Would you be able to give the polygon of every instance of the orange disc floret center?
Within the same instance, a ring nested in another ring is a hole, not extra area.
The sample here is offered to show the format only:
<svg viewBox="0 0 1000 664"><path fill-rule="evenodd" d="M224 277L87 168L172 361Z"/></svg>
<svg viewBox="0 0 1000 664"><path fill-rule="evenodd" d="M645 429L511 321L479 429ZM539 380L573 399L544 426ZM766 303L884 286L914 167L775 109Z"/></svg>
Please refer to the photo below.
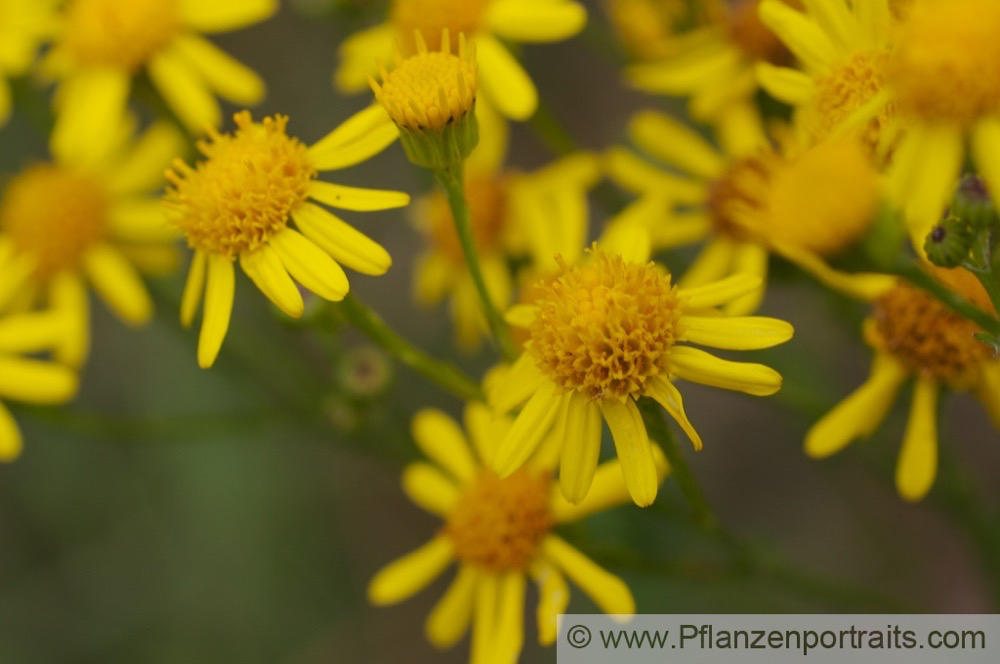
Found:
<svg viewBox="0 0 1000 664"><path fill-rule="evenodd" d="M1000 4L992 0L927 0L915 3L902 27L895 51L888 65L887 77L900 110L930 121L956 122L968 125L984 115L996 113L1000 108L1000 14Z"/></svg>
<svg viewBox="0 0 1000 664"><path fill-rule="evenodd" d="M457 558L464 563L474 565L492 572L526 569L535 556L540 542L553 524L549 509L550 480L547 476L535 474L523 468L502 480L489 470L482 471L466 489L444 527L444 532L453 542Z"/></svg>
<svg viewBox="0 0 1000 664"><path fill-rule="evenodd" d="M973 386L982 363L993 360L991 349L973 336L982 330L972 322L956 313L924 291L901 282L876 301L867 336L873 345L897 358L913 373L932 377L961 390Z"/></svg>
<svg viewBox="0 0 1000 664"><path fill-rule="evenodd" d="M540 287L536 304L539 312L530 328L530 338L526 346L540 369L565 390L577 390L592 398L622 398L642 395L647 378L667 373L670 353L678 332L679 309L676 288L671 285L670 276L652 263L638 264L625 262L622 258L595 251L591 259L573 268L563 267L562 275Z"/></svg>
<svg viewBox="0 0 1000 664"><path fill-rule="evenodd" d="M235 115L237 130L232 134L211 133L211 141L198 142L205 159L192 168L178 161L167 175L170 185L164 200L171 219L185 234L192 248L233 258L246 251L253 251L286 226L294 209L306 200L310 184L317 172L308 155L307 147L299 140L286 134L287 117L278 115L254 123L248 111L243 111Z"/></svg>
<svg viewBox="0 0 1000 664"><path fill-rule="evenodd" d="M711 221L718 232L740 240L746 239L749 231L746 221L755 217L766 204L776 156L769 151L760 155L734 161L720 177L709 185L707 205Z"/></svg>
<svg viewBox="0 0 1000 664"><path fill-rule="evenodd" d="M816 138L824 138L883 89L885 67L888 56L885 52L866 51L856 53L838 66L833 67L829 72L817 81L817 90L813 102L808 108L807 119L810 131ZM862 140L873 149L891 116L891 106L886 106L862 129Z"/></svg>
<svg viewBox="0 0 1000 664"><path fill-rule="evenodd" d="M8 235L16 248L33 257L37 276L44 280L62 270L77 268L84 253L103 238L106 230L108 202L101 182L89 176L55 165L46 164L32 167L10 181L0 202L0 230Z"/></svg>
<svg viewBox="0 0 1000 664"><path fill-rule="evenodd" d="M445 52L424 52L405 59L396 69L384 75L382 84L375 88L376 98L386 109L394 122L399 126L415 130L439 130L472 110L475 100L477 76L474 64L471 60Z"/></svg>
<svg viewBox="0 0 1000 664"><path fill-rule="evenodd" d="M176 0L72 0L67 9L64 39L65 45L81 64L88 66L107 66L134 71L140 68L158 51L168 44L182 27Z"/></svg>
<svg viewBox="0 0 1000 664"><path fill-rule="evenodd" d="M442 30L447 29L454 38L461 33L471 37L478 32L486 9L492 0L394 0L391 12L391 19L407 55L415 53L417 49L414 40L414 32L419 30L431 52L440 50Z"/></svg>
<svg viewBox="0 0 1000 664"><path fill-rule="evenodd" d="M470 211L470 219L476 247L480 254L488 254L496 250L502 238L506 213L507 182L504 178L490 177L469 177L465 184L465 192ZM464 265L465 260L448 203L442 193L434 193L429 204L429 228L431 240L435 248L457 264Z"/></svg>

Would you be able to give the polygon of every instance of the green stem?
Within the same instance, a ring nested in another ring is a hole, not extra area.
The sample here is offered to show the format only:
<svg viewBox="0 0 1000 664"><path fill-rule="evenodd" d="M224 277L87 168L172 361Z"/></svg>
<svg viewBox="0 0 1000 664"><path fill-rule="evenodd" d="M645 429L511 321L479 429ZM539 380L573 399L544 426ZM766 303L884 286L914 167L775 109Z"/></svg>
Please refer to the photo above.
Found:
<svg viewBox="0 0 1000 664"><path fill-rule="evenodd" d="M928 292L959 314L980 326L985 331L993 335L1000 335L1000 321L986 313L946 287L924 272L913 262L906 261L898 263L895 273L909 281L914 285Z"/></svg>
<svg viewBox="0 0 1000 664"><path fill-rule="evenodd" d="M442 387L464 399L475 400L483 400L483 394L478 384L454 366L433 357L416 347L389 328L377 314L349 293L337 307L353 325L402 363Z"/></svg>
<svg viewBox="0 0 1000 664"><path fill-rule="evenodd" d="M465 196L462 171L462 163L454 166L435 169L433 175L448 201L468 268L481 302L482 308L493 337L498 345L503 356L509 361L516 358L517 352L508 328L499 311L495 306L489 293L484 279L475 244L469 209Z"/></svg>

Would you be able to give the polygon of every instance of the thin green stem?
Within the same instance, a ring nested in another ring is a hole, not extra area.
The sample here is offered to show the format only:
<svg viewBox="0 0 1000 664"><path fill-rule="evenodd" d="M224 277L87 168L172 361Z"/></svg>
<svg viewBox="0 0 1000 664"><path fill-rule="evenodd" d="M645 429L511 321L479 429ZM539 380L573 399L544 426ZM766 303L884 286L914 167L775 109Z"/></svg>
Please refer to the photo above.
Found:
<svg viewBox="0 0 1000 664"><path fill-rule="evenodd" d="M343 313L347 320L399 361L445 389L464 399L483 400L483 394L478 384L453 365L437 359L418 348L397 334L373 311L350 294L335 307Z"/></svg>
<svg viewBox="0 0 1000 664"><path fill-rule="evenodd" d="M449 204L456 229L469 271L478 294L490 330L503 356L509 361L516 358L517 352L508 328L499 311L494 304L487 288L480 264L471 222L470 212L465 196L461 163L452 167L446 167L434 170L434 178L441 188Z"/></svg>
<svg viewBox="0 0 1000 664"><path fill-rule="evenodd" d="M919 268L915 262L907 261L901 261L896 268L895 273L903 277L916 286L928 292L959 314L977 324L985 331L993 335L1000 335L1000 320L989 315L940 283Z"/></svg>

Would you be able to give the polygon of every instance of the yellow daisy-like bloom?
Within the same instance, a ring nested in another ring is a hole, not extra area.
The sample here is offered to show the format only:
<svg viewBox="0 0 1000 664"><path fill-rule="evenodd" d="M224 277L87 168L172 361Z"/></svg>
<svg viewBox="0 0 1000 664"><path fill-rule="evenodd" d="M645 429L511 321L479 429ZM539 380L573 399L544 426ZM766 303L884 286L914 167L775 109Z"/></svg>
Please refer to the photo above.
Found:
<svg viewBox="0 0 1000 664"><path fill-rule="evenodd" d="M650 442L635 400L646 395L659 402L684 430L697 450L702 441L686 416L680 393L672 383L677 378L760 396L770 395L780 389L781 375L764 365L725 361L683 342L731 350L764 349L790 340L793 332L789 323L768 317L724 317L714 308L759 288L759 278L743 274L692 289L677 288L664 268L645 260L630 261L595 248L588 259L573 266L562 265L561 275L537 285L534 303L517 307L507 319L529 330L525 350L506 374L486 382L489 403L501 413L525 404L493 459L494 469L504 478L519 469L554 425L562 448L560 482L564 496L574 503L586 498L599 456L602 418L609 425L632 499L642 507L654 502L658 486Z"/></svg>
<svg viewBox="0 0 1000 664"><path fill-rule="evenodd" d="M498 418L483 405L469 405L464 413L468 439L456 422L437 410L420 411L413 420L413 435L420 449L435 463L417 462L404 469L403 488L413 502L446 522L431 541L379 571L369 585L369 598L377 606L400 602L424 588L453 563L458 562L458 573L426 622L426 636L436 647L452 647L471 628L471 664L516 661L522 648L526 582L529 576L538 586L539 600L537 615L539 640L545 646L553 643L557 634L557 615L565 611L569 601L567 577L588 594L602 611L612 614L631 614L636 610L632 594L622 580L604 570L556 534L553 528L628 501L618 462L606 463L597 469L592 493L577 506L567 503L552 485L553 458L547 445L518 472L501 479L489 467L489 459L510 426L509 418ZM655 447L659 479L666 474L666 461Z"/></svg>
<svg viewBox="0 0 1000 664"><path fill-rule="evenodd" d="M869 0L851 3L846 0L805 1L806 11L799 11L778 0L762 0L759 9L761 19L801 61L802 71L764 62L757 64L757 74L762 87L776 98L798 108L803 125L814 140L822 140L885 90L885 70L889 57L894 20L888 0ZM883 106L860 130L865 144L876 149L891 117L891 106Z"/></svg>
<svg viewBox="0 0 1000 664"><path fill-rule="evenodd" d="M55 404L65 402L73 397L77 389L78 381L76 373L64 365L32 356L40 351L47 351L61 343L67 328L64 317L54 311L0 315L0 399L7 399L36 404ZM22 447L22 436L11 414L0 401L0 462L12 461L20 454Z"/></svg>
<svg viewBox="0 0 1000 664"><path fill-rule="evenodd" d="M910 501L921 500L933 486L937 465L937 402L940 389L944 387L959 391L972 390L979 399L995 425L1000 431L1000 361L985 344L973 337L981 329L922 290L900 281L875 299L873 315L864 322L864 338L875 352L871 373L865 383L816 423L806 435L805 450L811 457L822 458L839 451L855 439L869 436L885 418L904 382L913 377L914 386L908 421L896 467L896 486L901 497ZM987 311L993 311L986 293L972 274L961 268L950 270L932 268L934 275L953 290Z"/></svg>
<svg viewBox="0 0 1000 664"><path fill-rule="evenodd" d="M0 198L0 288L0 308L28 309L43 301L65 313L67 324L74 330L55 348L58 360L74 366L82 363L89 347L89 308L86 286L88 282L112 311L130 326L146 324L152 314L152 302L136 268L163 273L176 265L175 231L167 224L157 200L149 196L161 186L163 169L183 146L183 138L167 124L154 126L133 142L120 141L112 146L91 145L91 153L67 155L56 152L54 162L33 164L9 180ZM121 127L118 135L123 139L128 133Z"/></svg>
<svg viewBox="0 0 1000 664"><path fill-rule="evenodd" d="M144 71L174 112L190 131L200 133L208 126L217 127L223 118L215 94L235 103L252 105L264 98L264 83L257 75L199 34L239 29L269 18L278 8L275 0L71 0L65 11L63 29L44 64L48 73L60 81L57 97L57 122L52 135L53 144L61 152L87 151L87 143L113 133L125 111L133 76Z"/></svg>
<svg viewBox="0 0 1000 664"><path fill-rule="evenodd" d="M54 34L58 30L55 9L55 0L0 0L0 125L4 124L10 115L12 99L7 79L12 76L23 75L33 64L40 43Z"/></svg>
<svg viewBox="0 0 1000 664"><path fill-rule="evenodd" d="M756 111L731 109L717 131L723 149L717 150L687 126L659 112L642 112L633 117L628 131L636 144L674 170L666 173L620 148L610 151L606 164L611 178L642 196L612 223L636 224L648 228L654 248L668 248L708 239L707 244L681 280L681 286L698 286L740 271L766 278L769 252L777 252L828 284L852 293L867 294L885 285L882 277L846 275L830 268L823 259L836 254L864 234L875 215L879 199L879 176L861 143L853 136L834 137L802 150L792 141L780 151L766 137ZM733 314L749 313L758 307L762 290L730 303L725 310Z"/></svg>
<svg viewBox="0 0 1000 664"><path fill-rule="evenodd" d="M170 219L184 234L194 254L182 302L181 321L190 326L204 293L204 312L198 348L198 364L205 369L213 365L229 326L234 294L234 261L238 260L242 268L262 292L284 312L295 317L303 315L304 301L295 281L327 300L338 301L348 292L349 283L340 263L364 274L381 275L392 265L386 250L313 201L341 209L367 211L402 207L410 201L405 193L342 186L317 180L317 172L352 166L378 153L396 138L396 130L379 107L373 106L356 114L311 147L286 134L287 117L278 115L255 123L247 110L235 114L236 131L232 134L210 133L210 140L197 144L205 159L192 168L179 159L166 175L171 184L163 200Z"/></svg>
<svg viewBox="0 0 1000 664"><path fill-rule="evenodd" d="M513 287L510 259L528 254L533 265L550 269L551 256L560 254L575 262L586 241L588 222L587 190L599 178L599 162L594 154L578 153L530 173L474 168L473 164L467 165L465 186L473 232L483 273L492 301L504 307L510 303ZM487 329L480 303L465 261L448 204L442 193L438 192L425 199L417 210L417 223L428 239L431 248L416 261L414 285L416 298L422 304L433 305L450 295L450 308L460 346L475 350Z"/></svg>
<svg viewBox="0 0 1000 664"><path fill-rule="evenodd" d="M712 0L705 11L707 22L683 37L683 46L677 53L659 61L639 63L626 68L626 77L631 85L646 92L691 98L689 111L697 120L708 122L715 121L733 105L750 102L758 88L753 66L760 60L778 65L790 63L790 52L760 21L757 15L758 0ZM784 0L789 4L798 4L793 0Z"/></svg>
<svg viewBox="0 0 1000 664"><path fill-rule="evenodd" d="M432 52L440 50L440 37L446 29L451 36L463 34L477 45L480 70L480 83L485 101L510 120L525 120L533 114L537 106L537 91L530 77L498 38L516 42L556 42L573 36L585 27L586 11L580 4L571 0L428 0L393 0L388 22L360 32L344 41L340 48L341 63L334 75L335 85L344 92L356 92L365 89L368 77L375 73L377 62L391 61L396 43L402 47L404 56L413 55L417 49L414 33L422 35Z"/></svg>

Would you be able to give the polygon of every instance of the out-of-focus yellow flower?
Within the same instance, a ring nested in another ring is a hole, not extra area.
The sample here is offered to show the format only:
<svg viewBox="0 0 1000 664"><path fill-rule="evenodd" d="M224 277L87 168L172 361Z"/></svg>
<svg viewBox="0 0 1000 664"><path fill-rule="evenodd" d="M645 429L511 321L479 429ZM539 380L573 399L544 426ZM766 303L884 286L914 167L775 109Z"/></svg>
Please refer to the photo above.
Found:
<svg viewBox="0 0 1000 664"><path fill-rule="evenodd" d="M484 276L493 302L505 308L510 302L515 281L510 260L524 256L529 256L531 273L537 276L541 270L551 271L555 266L552 257L558 254L575 263L587 238L588 216L587 191L600 176L597 156L589 153L577 153L527 174L472 162L467 165L465 186L473 231ZM428 239L430 248L417 260L414 283L416 299L421 303L431 305L450 295L450 309L460 346L472 349L476 348L487 329L477 294L466 265L446 198L439 192L428 197L416 207L417 223Z"/></svg>
<svg viewBox="0 0 1000 664"><path fill-rule="evenodd" d="M258 103L265 93L264 83L254 72L202 37L201 33L231 31L265 20L278 9L275 0L71 0L66 8L60 36L42 64L50 76L60 80L56 98L57 120L52 137L53 146L61 153L87 152L89 141L101 141L116 130L126 109L133 76L144 71L174 112L190 131L201 134L207 127L218 127L222 118L216 94L232 102L247 105Z"/></svg>
<svg viewBox="0 0 1000 664"><path fill-rule="evenodd" d="M34 356L40 351L47 351L61 343L68 329L63 315L54 311L13 314L0 314L0 398L36 404L56 404L72 399L77 389L78 381L76 373L64 365ZM0 462L11 461L19 455L23 445L20 431L10 413L0 400Z"/></svg>
<svg viewBox="0 0 1000 664"><path fill-rule="evenodd" d="M603 4L610 21L624 47L629 53L642 60L657 60L676 54L688 46L688 40L697 41L693 35L682 34L684 25L700 18L698 11L704 9L703 4L693 8L686 0L605 0Z"/></svg>
<svg viewBox="0 0 1000 664"><path fill-rule="evenodd" d="M89 307L86 286L88 282L112 311L129 325L142 325L152 316L152 302L136 268L159 273L176 267L175 231L167 224L157 199L149 196L161 186L164 168L183 147L183 137L167 124L154 125L136 140L128 140L129 129L120 126L116 142L110 145L88 144L91 150L85 154L56 152L54 162L31 165L9 180L0 197L0 285L0 309L7 306L20 311L45 303L65 313L72 330L55 349L58 360L76 366L84 360L89 346Z"/></svg>
<svg viewBox="0 0 1000 664"><path fill-rule="evenodd" d="M626 68L626 77L631 85L646 92L690 98L689 110L693 117L704 122L714 122L732 106L750 102L758 88L753 66L759 61L782 65L791 63L791 55L781 42L760 21L757 14L758 0L711 0L704 11L705 22L683 36L683 41L677 52L661 60L634 64ZM796 4L795 0L785 0L790 4Z"/></svg>
<svg viewBox="0 0 1000 664"><path fill-rule="evenodd" d="M8 118L11 110L11 95L7 80L11 76L23 75L32 65L41 42L55 34L57 27L55 0L0 0L0 125L4 124Z"/></svg>
<svg viewBox="0 0 1000 664"><path fill-rule="evenodd" d="M471 628L471 663L516 662L522 647L526 584L529 577L538 585L539 599L537 618L539 641L545 646L555 642L558 614L565 612L570 597L567 577L587 593L602 611L612 614L634 614L634 599L624 581L604 570L552 531L553 527L626 503L628 496L617 461L605 464L596 470L593 490L585 501L571 506L552 485L552 470L555 460L548 445L517 472L501 479L489 467L489 459L511 425L509 418L497 417L483 405L469 405L465 412L466 437L457 422L437 410L420 411L412 421L415 442L433 463L417 462L405 468L402 487L413 502L446 522L431 541L379 571L369 585L369 599L380 606L399 602L420 591L452 564L458 562L458 573L426 622L426 634L431 643L442 648L453 646ZM661 480L666 471L665 459L656 447L658 474Z"/></svg>
<svg viewBox="0 0 1000 664"><path fill-rule="evenodd" d="M801 70L762 62L757 64L757 74L762 87L774 97L795 107L801 115L801 122L813 140L823 140L859 110L882 94L885 88L885 68L889 57L892 29L895 23L888 0L871 0L853 3L843 0L807 4L807 9L800 11L779 0L762 0L759 9L761 19L796 56L801 64ZM891 146L891 141L880 141L889 122L891 107L882 105L881 110L860 129L864 142L873 149L880 148L884 154Z"/></svg>
<svg viewBox="0 0 1000 664"><path fill-rule="evenodd" d="M680 393L671 381L681 379L763 397L779 391L782 377L767 366L723 360L683 342L730 350L764 349L790 340L793 332L789 323L768 317L724 317L715 307L758 289L760 279L742 274L696 288L682 289L672 284L670 274L641 255L631 260L595 248L589 257L573 266L562 264L561 274L538 285L533 303L516 307L507 318L529 331L524 351L507 372L490 378L485 385L490 404L501 414L525 404L493 457L493 468L504 478L522 466L554 425L561 452L560 484L565 497L573 503L586 498L597 466L603 420L608 423L633 501L642 507L652 503L659 489L652 448L635 400L651 396L677 421L698 450L702 441L686 416Z"/></svg>
<svg viewBox="0 0 1000 664"><path fill-rule="evenodd" d="M980 328L924 291L900 281L873 300L874 312L864 323L864 339L875 351L871 373L865 383L816 423L806 435L805 450L811 457L822 458L839 451L855 439L869 436L882 422L905 382L913 377L914 387L908 420L896 468L896 485L900 496L909 501L921 500L933 486L937 465L937 400L942 386L959 391L972 390L980 400L996 427L1000 431L1000 361L987 346L973 336ZM964 269L928 268L939 280L984 310L993 311L987 295L973 275Z"/></svg>
<svg viewBox="0 0 1000 664"><path fill-rule="evenodd" d="M255 123L247 110L233 116L238 129L232 134L210 133L210 141L200 141L198 146L205 159L192 168L179 159L167 176L171 184L163 200L170 219L186 236L189 246L195 250L182 302L181 321L190 326L204 294L204 310L198 349L198 364L205 369L213 364L228 330L234 295L234 261L238 260L243 270L272 302L290 316L302 316L305 303L295 281L327 300L341 300L350 288L341 263L363 274L382 275L392 263L385 249L316 203L347 210L369 211L400 207L410 202L406 193L349 187L316 180L317 172L344 168L368 159L394 141L398 133L379 106L373 106L354 115L311 147L286 134L287 116L274 116Z"/></svg>
<svg viewBox="0 0 1000 664"><path fill-rule="evenodd" d="M610 177L642 197L611 223L639 224L649 230L654 248L667 248L707 239L707 244L680 281L682 287L699 286L738 272L766 277L769 251L788 258L828 284L850 292L866 294L885 285L883 276L845 275L830 268L823 259L843 250L866 231L876 212L879 199L878 173L860 142L853 136L833 137L812 146L798 147L798 140L790 133L785 147L777 148L768 140L756 112L732 108L718 128L721 150L675 119L655 111L640 112L631 121L629 131L635 143L674 171L666 172L620 148L611 149L606 160ZM735 315L756 310L763 293L763 289L730 303L725 310Z"/></svg>

